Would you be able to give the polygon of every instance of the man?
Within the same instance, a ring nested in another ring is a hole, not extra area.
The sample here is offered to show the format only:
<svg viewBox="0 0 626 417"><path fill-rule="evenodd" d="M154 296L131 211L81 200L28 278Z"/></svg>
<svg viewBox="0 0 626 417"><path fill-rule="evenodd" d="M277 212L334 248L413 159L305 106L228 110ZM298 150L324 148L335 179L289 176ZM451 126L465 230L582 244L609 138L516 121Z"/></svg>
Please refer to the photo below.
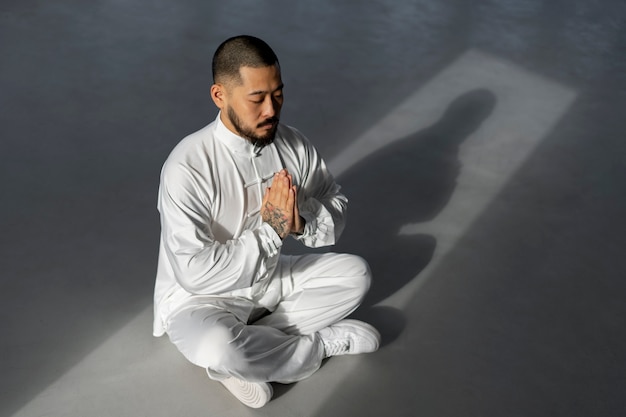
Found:
<svg viewBox="0 0 626 417"><path fill-rule="evenodd" d="M369 287L370 271L365 261L353 255L331 253L287 256L280 253L283 240L290 236L313 248L334 244L343 229L347 202L315 149L300 132L279 122L283 93L279 62L271 48L262 40L248 35L227 39L214 54L211 97L220 111L214 122L187 137L176 146L163 166L158 203L162 227L155 295L154 335L159 337L165 333L189 361L206 369L210 378L219 381L245 405L256 408L265 405L272 397L271 382L291 383L306 378L315 372L326 357L375 351L379 347L380 334L368 323L343 319L357 308Z"/></svg>

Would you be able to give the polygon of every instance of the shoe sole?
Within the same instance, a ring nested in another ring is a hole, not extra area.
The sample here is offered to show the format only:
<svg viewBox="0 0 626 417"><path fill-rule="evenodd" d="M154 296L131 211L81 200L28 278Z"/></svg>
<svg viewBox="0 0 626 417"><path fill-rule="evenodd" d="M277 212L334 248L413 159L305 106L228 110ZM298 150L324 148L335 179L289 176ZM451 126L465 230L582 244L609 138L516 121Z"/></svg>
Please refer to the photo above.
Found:
<svg viewBox="0 0 626 417"><path fill-rule="evenodd" d="M271 400L273 393L272 386L268 383L254 383L243 381L233 377L218 381L241 402L245 405L252 408L261 408Z"/></svg>

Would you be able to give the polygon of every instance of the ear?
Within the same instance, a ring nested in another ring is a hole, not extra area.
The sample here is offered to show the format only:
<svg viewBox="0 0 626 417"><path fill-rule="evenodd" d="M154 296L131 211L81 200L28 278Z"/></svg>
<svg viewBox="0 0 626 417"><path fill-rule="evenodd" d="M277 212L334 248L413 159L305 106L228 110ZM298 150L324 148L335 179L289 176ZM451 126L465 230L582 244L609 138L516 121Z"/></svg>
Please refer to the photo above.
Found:
<svg viewBox="0 0 626 417"><path fill-rule="evenodd" d="M224 86L221 84L213 84L210 91L212 100L215 104L220 110L224 108L226 103L226 92Z"/></svg>

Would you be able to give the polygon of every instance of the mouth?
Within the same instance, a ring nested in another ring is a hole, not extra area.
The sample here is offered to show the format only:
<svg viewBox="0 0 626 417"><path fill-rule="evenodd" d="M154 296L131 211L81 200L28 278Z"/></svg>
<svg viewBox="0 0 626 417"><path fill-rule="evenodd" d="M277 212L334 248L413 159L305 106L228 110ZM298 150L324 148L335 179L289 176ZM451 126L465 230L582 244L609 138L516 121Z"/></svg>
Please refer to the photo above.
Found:
<svg viewBox="0 0 626 417"><path fill-rule="evenodd" d="M276 127L278 123L278 120L270 120L258 125L259 128L265 129L267 130L272 129Z"/></svg>

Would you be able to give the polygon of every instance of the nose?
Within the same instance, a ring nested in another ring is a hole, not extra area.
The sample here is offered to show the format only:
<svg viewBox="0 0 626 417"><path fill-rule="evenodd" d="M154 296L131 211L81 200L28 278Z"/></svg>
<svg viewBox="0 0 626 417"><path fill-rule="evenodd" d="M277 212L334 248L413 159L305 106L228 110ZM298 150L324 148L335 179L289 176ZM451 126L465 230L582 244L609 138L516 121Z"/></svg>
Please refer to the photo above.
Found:
<svg viewBox="0 0 626 417"><path fill-rule="evenodd" d="M264 101L262 110L262 114L263 118L271 118L277 116L280 112L281 104L271 95L267 95Z"/></svg>

